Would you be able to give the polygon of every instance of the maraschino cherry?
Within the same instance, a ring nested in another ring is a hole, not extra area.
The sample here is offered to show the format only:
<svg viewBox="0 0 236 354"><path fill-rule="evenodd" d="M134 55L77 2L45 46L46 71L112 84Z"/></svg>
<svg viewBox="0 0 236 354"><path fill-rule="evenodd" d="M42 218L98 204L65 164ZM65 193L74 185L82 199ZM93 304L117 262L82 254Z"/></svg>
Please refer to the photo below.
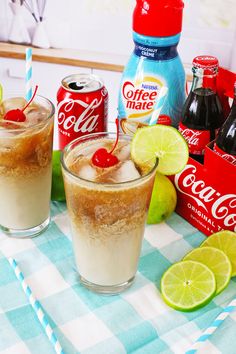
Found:
<svg viewBox="0 0 236 354"><path fill-rule="evenodd" d="M112 154L116 147L118 143L119 137L119 122L117 118L116 121L117 134L115 143L111 151L109 153L105 148L101 148L96 151L95 152L92 157L92 163L96 166L102 168L112 167L112 166L116 165L119 161L120 160L116 156Z"/></svg>
<svg viewBox="0 0 236 354"><path fill-rule="evenodd" d="M38 87L37 85L36 85L34 93L30 100L27 104L22 110L18 109L9 110L6 114L5 113L4 120L6 120L16 122L25 122L26 120L26 115L24 114L24 110L28 107L33 100L36 94Z"/></svg>

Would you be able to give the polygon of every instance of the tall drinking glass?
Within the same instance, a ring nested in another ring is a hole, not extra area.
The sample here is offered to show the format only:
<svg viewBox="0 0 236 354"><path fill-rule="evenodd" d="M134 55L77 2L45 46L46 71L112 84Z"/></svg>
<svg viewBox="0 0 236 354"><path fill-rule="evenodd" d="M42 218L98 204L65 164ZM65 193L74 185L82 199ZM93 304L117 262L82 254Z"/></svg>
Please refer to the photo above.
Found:
<svg viewBox="0 0 236 354"><path fill-rule="evenodd" d="M49 225L50 219L50 202L52 163L53 125L54 107L52 103L44 97L36 96L33 102L25 111L26 119L24 122L9 121L4 119L6 112L12 109L22 109L26 103L23 98L12 98L4 101L0 106L0 229L10 236L26 238L35 236L41 232Z"/></svg>
<svg viewBox="0 0 236 354"><path fill-rule="evenodd" d="M116 137L114 133L98 133L78 138L66 146L61 158L66 195L67 204L71 226L74 252L81 283L88 288L96 292L111 294L119 293L132 284L136 273L141 249L147 212L149 205L157 164L146 174L142 174L135 166L130 156L130 136L121 136L117 147L114 152L120 161L116 166L105 168L95 167L91 161L92 154L99 148L104 147L110 152Z"/></svg>

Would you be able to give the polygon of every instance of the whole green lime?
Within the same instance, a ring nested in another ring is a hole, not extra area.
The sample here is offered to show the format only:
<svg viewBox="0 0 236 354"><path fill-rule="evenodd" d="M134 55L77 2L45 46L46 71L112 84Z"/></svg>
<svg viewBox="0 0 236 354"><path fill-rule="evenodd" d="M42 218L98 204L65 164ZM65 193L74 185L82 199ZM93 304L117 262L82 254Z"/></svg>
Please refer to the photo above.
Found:
<svg viewBox="0 0 236 354"><path fill-rule="evenodd" d="M65 201L65 194L64 185L61 167L60 161L60 157L61 153L59 150L55 150L53 151L52 170L52 182L51 195L51 199L55 201Z"/></svg>
<svg viewBox="0 0 236 354"><path fill-rule="evenodd" d="M177 201L177 196L175 188L171 181L165 176L159 173L157 173L155 177L151 200L149 209L148 213L147 224L154 224L159 223L167 219L172 213L175 209Z"/></svg>

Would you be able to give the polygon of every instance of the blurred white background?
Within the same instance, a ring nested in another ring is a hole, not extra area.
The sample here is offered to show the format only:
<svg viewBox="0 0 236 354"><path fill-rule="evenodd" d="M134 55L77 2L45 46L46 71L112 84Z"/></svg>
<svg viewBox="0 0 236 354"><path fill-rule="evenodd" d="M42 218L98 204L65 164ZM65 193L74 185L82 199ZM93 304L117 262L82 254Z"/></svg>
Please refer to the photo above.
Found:
<svg viewBox="0 0 236 354"><path fill-rule="evenodd" d="M45 23L51 44L51 46L56 47L74 48L82 50L92 50L97 52L129 55L133 47L131 26L132 22L132 13L136 0L47 0L45 11ZM185 0L183 29L179 51L182 58L185 63L191 63L192 58L198 54L209 54L216 55L220 60L221 65L236 70L236 0ZM11 18L11 12L9 6L9 0L0 0L0 40L7 40ZM27 26L32 33L33 27L35 23L29 12L25 8L24 16Z"/></svg>

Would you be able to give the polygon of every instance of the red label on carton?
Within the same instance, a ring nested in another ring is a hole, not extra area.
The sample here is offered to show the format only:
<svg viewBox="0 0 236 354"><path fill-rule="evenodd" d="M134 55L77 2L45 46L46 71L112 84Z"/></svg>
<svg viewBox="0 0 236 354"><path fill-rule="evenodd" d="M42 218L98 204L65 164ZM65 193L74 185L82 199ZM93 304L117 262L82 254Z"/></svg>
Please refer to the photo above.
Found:
<svg viewBox="0 0 236 354"><path fill-rule="evenodd" d="M230 162L231 163L236 166L236 156L234 155L228 154L217 146L218 145L214 144L214 151L219 155Z"/></svg>
<svg viewBox="0 0 236 354"><path fill-rule="evenodd" d="M227 230L236 231L236 187L233 176L236 177L236 167L207 147L206 149L205 162L203 166L190 157L188 163L183 171L176 175L170 178L174 183L177 190L178 200L176 212L187 220L205 234L208 235L221 230ZM225 176L228 176L226 184Z"/></svg>
<svg viewBox="0 0 236 354"><path fill-rule="evenodd" d="M201 130L197 130L191 129L187 127L180 122L179 126L179 130L187 142L189 147L189 153L195 155L203 155L204 153L205 147L210 141L210 131Z"/></svg>

